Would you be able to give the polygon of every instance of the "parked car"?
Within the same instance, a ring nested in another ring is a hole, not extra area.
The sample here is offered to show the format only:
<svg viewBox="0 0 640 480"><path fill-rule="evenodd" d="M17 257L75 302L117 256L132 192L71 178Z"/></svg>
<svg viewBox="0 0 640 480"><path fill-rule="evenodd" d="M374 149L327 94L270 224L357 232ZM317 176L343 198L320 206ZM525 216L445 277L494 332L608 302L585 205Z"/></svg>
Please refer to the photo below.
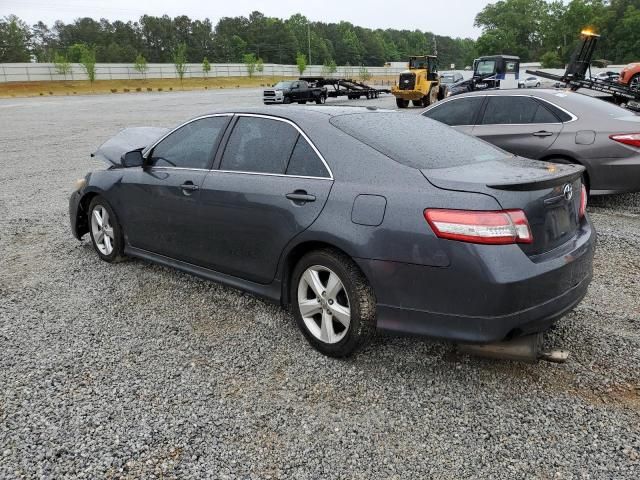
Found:
<svg viewBox="0 0 640 480"><path fill-rule="evenodd" d="M640 90L640 62L636 63L632 63L623 68L621 72L618 81L621 84L629 87L636 90Z"/></svg>
<svg viewBox="0 0 640 480"><path fill-rule="evenodd" d="M553 162L581 164L586 168L585 179L593 195L640 191L640 117L627 110L602 100L575 92L541 89L527 94L516 91L475 92L451 98L427 109L423 115L450 125L458 130L478 137L519 156Z"/></svg>
<svg viewBox="0 0 640 480"><path fill-rule="evenodd" d="M595 233L585 213L586 195L580 179L584 168L573 165L553 165L519 158L425 117L363 108L333 107L275 108L213 113L195 118L173 129L127 129L106 142L94 155L108 162L108 169L93 171L78 183L69 203L72 232L79 239L88 234L99 258L112 263L127 255L162 264L256 294L291 308L300 329L313 347L330 356L347 356L369 340L377 328L475 343L493 342L544 330L581 301L591 280Z"/></svg>
<svg viewBox="0 0 640 480"><path fill-rule="evenodd" d="M455 84L459 82L464 80L464 78L462 74L454 72L450 73L446 72L442 74L441 73L440 79L441 83L449 85Z"/></svg>
<svg viewBox="0 0 640 480"><path fill-rule="evenodd" d="M518 88L539 88L541 85L540 80L537 78L532 76L518 81Z"/></svg>
<svg viewBox="0 0 640 480"><path fill-rule="evenodd" d="M295 102L302 104L309 102L314 102L317 104L324 104L328 95L326 87L311 87L305 80L297 80L293 81L283 81L279 82L272 88L263 90L263 100L264 104L290 103Z"/></svg>
<svg viewBox="0 0 640 480"><path fill-rule="evenodd" d="M592 77L593 79L598 80L604 82L615 82L619 80L620 74L616 72L610 71L606 71L604 72L600 72Z"/></svg>

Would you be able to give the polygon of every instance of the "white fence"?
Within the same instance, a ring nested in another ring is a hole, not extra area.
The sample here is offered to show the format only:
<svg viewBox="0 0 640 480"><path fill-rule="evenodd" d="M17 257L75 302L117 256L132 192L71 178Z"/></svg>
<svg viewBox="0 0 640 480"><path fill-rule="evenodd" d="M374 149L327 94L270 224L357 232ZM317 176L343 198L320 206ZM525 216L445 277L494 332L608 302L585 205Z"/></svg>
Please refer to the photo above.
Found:
<svg viewBox="0 0 640 480"><path fill-rule="evenodd" d="M0 65L0 83L12 82L77 80L87 80L87 75L81 64L72 64L70 72L65 76L58 73L53 63L6 63ZM101 63L96 65L96 80L109 80L174 78L178 77L174 64L148 64L148 70L143 74L137 71L132 64ZM293 65L264 64L263 72L255 72L255 76L277 79L284 77L299 77L297 66ZM212 64L208 77L248 77L246 64ZM392 82L406 68L400 67L366 67L369 75L376 77L387 77ZM344 78L360 78L360 67L354 66L340 66L334 74L330 76ZM205 76L201 64L186 64L185 78L200 78ZM329 76L325 74L321 65L311 65L305 71L303 76ZM594 75L602 71L620 71L623 66L611 66L606 69L595 68L591 70ZM524 78L526 68L536 69L540 68L535 64L523 64L520 73L520 78ZM560 74L564 73L564 69L545 69L550 73ZM466 79L471 76L471 71L459 71Z"/></svg>
<svg viewBox="0 0 640 480"><path fill-rule="evenodd" d="M8 63L0 65L0 83L7 82L78 80L86 80L87 76L83 67L79 64L71 64L71 71L65 76L58 73L54 65L50 63ZM146 78L150 79L167 78L178 78L174 64L148 64L148 70L143 74L137 71L132 64L98 63L96 67L96 80L108 80L117 79L121 80ZM207 77L248 77L246 64L211 64L211 69ZM255 72L254 76L277 78L299 76L297 66L293 65L264 64L262 72ZM404 68L377 67L367 67L369 74L376 77L383 76L396 77ZM337 77L358 78L360 74L360 67L354 66L344 66L339 68L333 75ZM205 76L201 64L186 64L185 78L195 77L200 78ZM323 65L311 65L305 71L303 76L329 76L323 73Z"/></svg>

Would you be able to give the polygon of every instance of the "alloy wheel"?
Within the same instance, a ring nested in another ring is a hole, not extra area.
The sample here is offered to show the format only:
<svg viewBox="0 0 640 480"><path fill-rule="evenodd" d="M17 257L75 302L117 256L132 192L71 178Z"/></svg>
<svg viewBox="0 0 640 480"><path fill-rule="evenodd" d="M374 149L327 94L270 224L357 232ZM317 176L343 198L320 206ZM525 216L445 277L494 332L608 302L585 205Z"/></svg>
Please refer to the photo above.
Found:
<svg viewBox="0 0 640 480"><path fill-rule="evenodd" d="M328 344L334 344L340 342L348 332L351 319L351 314L348 296L343 283L336 273L325 267L318 265L308 267L300 278L298 286L298 304L301 316L309 332L317 339Z"/></svg>
<svg viewBox="0 0 640 480"><path fill-rule="evenodd" d="M110 221L109 212L101 205L96 205L93 209L91 215L91 224L92 236L96 246L101 253L108 256L113 252L114 236L114 231Z"/></svg>

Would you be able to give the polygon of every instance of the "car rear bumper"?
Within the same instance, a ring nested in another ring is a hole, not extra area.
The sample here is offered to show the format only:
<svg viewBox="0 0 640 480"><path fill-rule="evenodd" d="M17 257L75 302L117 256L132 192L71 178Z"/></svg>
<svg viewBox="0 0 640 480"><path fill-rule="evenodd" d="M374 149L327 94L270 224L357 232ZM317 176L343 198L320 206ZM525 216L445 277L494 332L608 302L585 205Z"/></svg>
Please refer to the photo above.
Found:
<svg viewBox="0 0 640 480"><path fill-rule="evenodd" d="M358 260L359 265L372 284L377 300L377 328L396 332L422 335L469 343L492 343L516 336L544 331L557 320L576 306L585 295L592 276L592 261L595 248L595 233L588 222L583 222L581 229L573 239L557 249L535 258L528 258L517 245L495 246L459 244L450 266L445 268L372 260Z"/></svg>
<svg viewBox="0 0 640 480"><path fill-rule="evenodd" d="M603 159L594 165L593 171L590 175L591 186L590 195L597 195L627 193L636 192L640 191L640 154L624 158L611 158Z"/></svg>

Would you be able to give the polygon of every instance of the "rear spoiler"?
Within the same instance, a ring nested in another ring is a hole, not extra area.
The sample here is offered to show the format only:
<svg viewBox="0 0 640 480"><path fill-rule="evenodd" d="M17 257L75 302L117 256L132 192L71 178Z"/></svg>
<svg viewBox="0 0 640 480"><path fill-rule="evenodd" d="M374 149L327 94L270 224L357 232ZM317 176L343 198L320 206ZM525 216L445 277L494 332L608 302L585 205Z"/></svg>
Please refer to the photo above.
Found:
<svg viewBox="0 0 640 480"><path fill-rule="evenodd" d="M528 179L524 179L520 182L516 181L500 182L495 183L491 182L487 184L488 187L500 190L513 191L525 191L530 190L534 187L539 188L550 188L557 185L559 181L565 182L569 183L581 177L586 168L582 166L573 164L567 165L563 165L563 167L574 167L569 169L563 169L562 173L554 169L555 164L549 164L548 169L549 173L555 173L547 178Z"/></svg>
<svg viewBox="0 0 640 480"><path fill-rule="evenodd" d="M121 157L126 153L135 150L143 149L151 145L167 133L170 129L155 127L136 127L132 128L126 128L120 131L120 132L103 143L91 156L102 160L109 164L119 166L121 161Z"/></svg>

